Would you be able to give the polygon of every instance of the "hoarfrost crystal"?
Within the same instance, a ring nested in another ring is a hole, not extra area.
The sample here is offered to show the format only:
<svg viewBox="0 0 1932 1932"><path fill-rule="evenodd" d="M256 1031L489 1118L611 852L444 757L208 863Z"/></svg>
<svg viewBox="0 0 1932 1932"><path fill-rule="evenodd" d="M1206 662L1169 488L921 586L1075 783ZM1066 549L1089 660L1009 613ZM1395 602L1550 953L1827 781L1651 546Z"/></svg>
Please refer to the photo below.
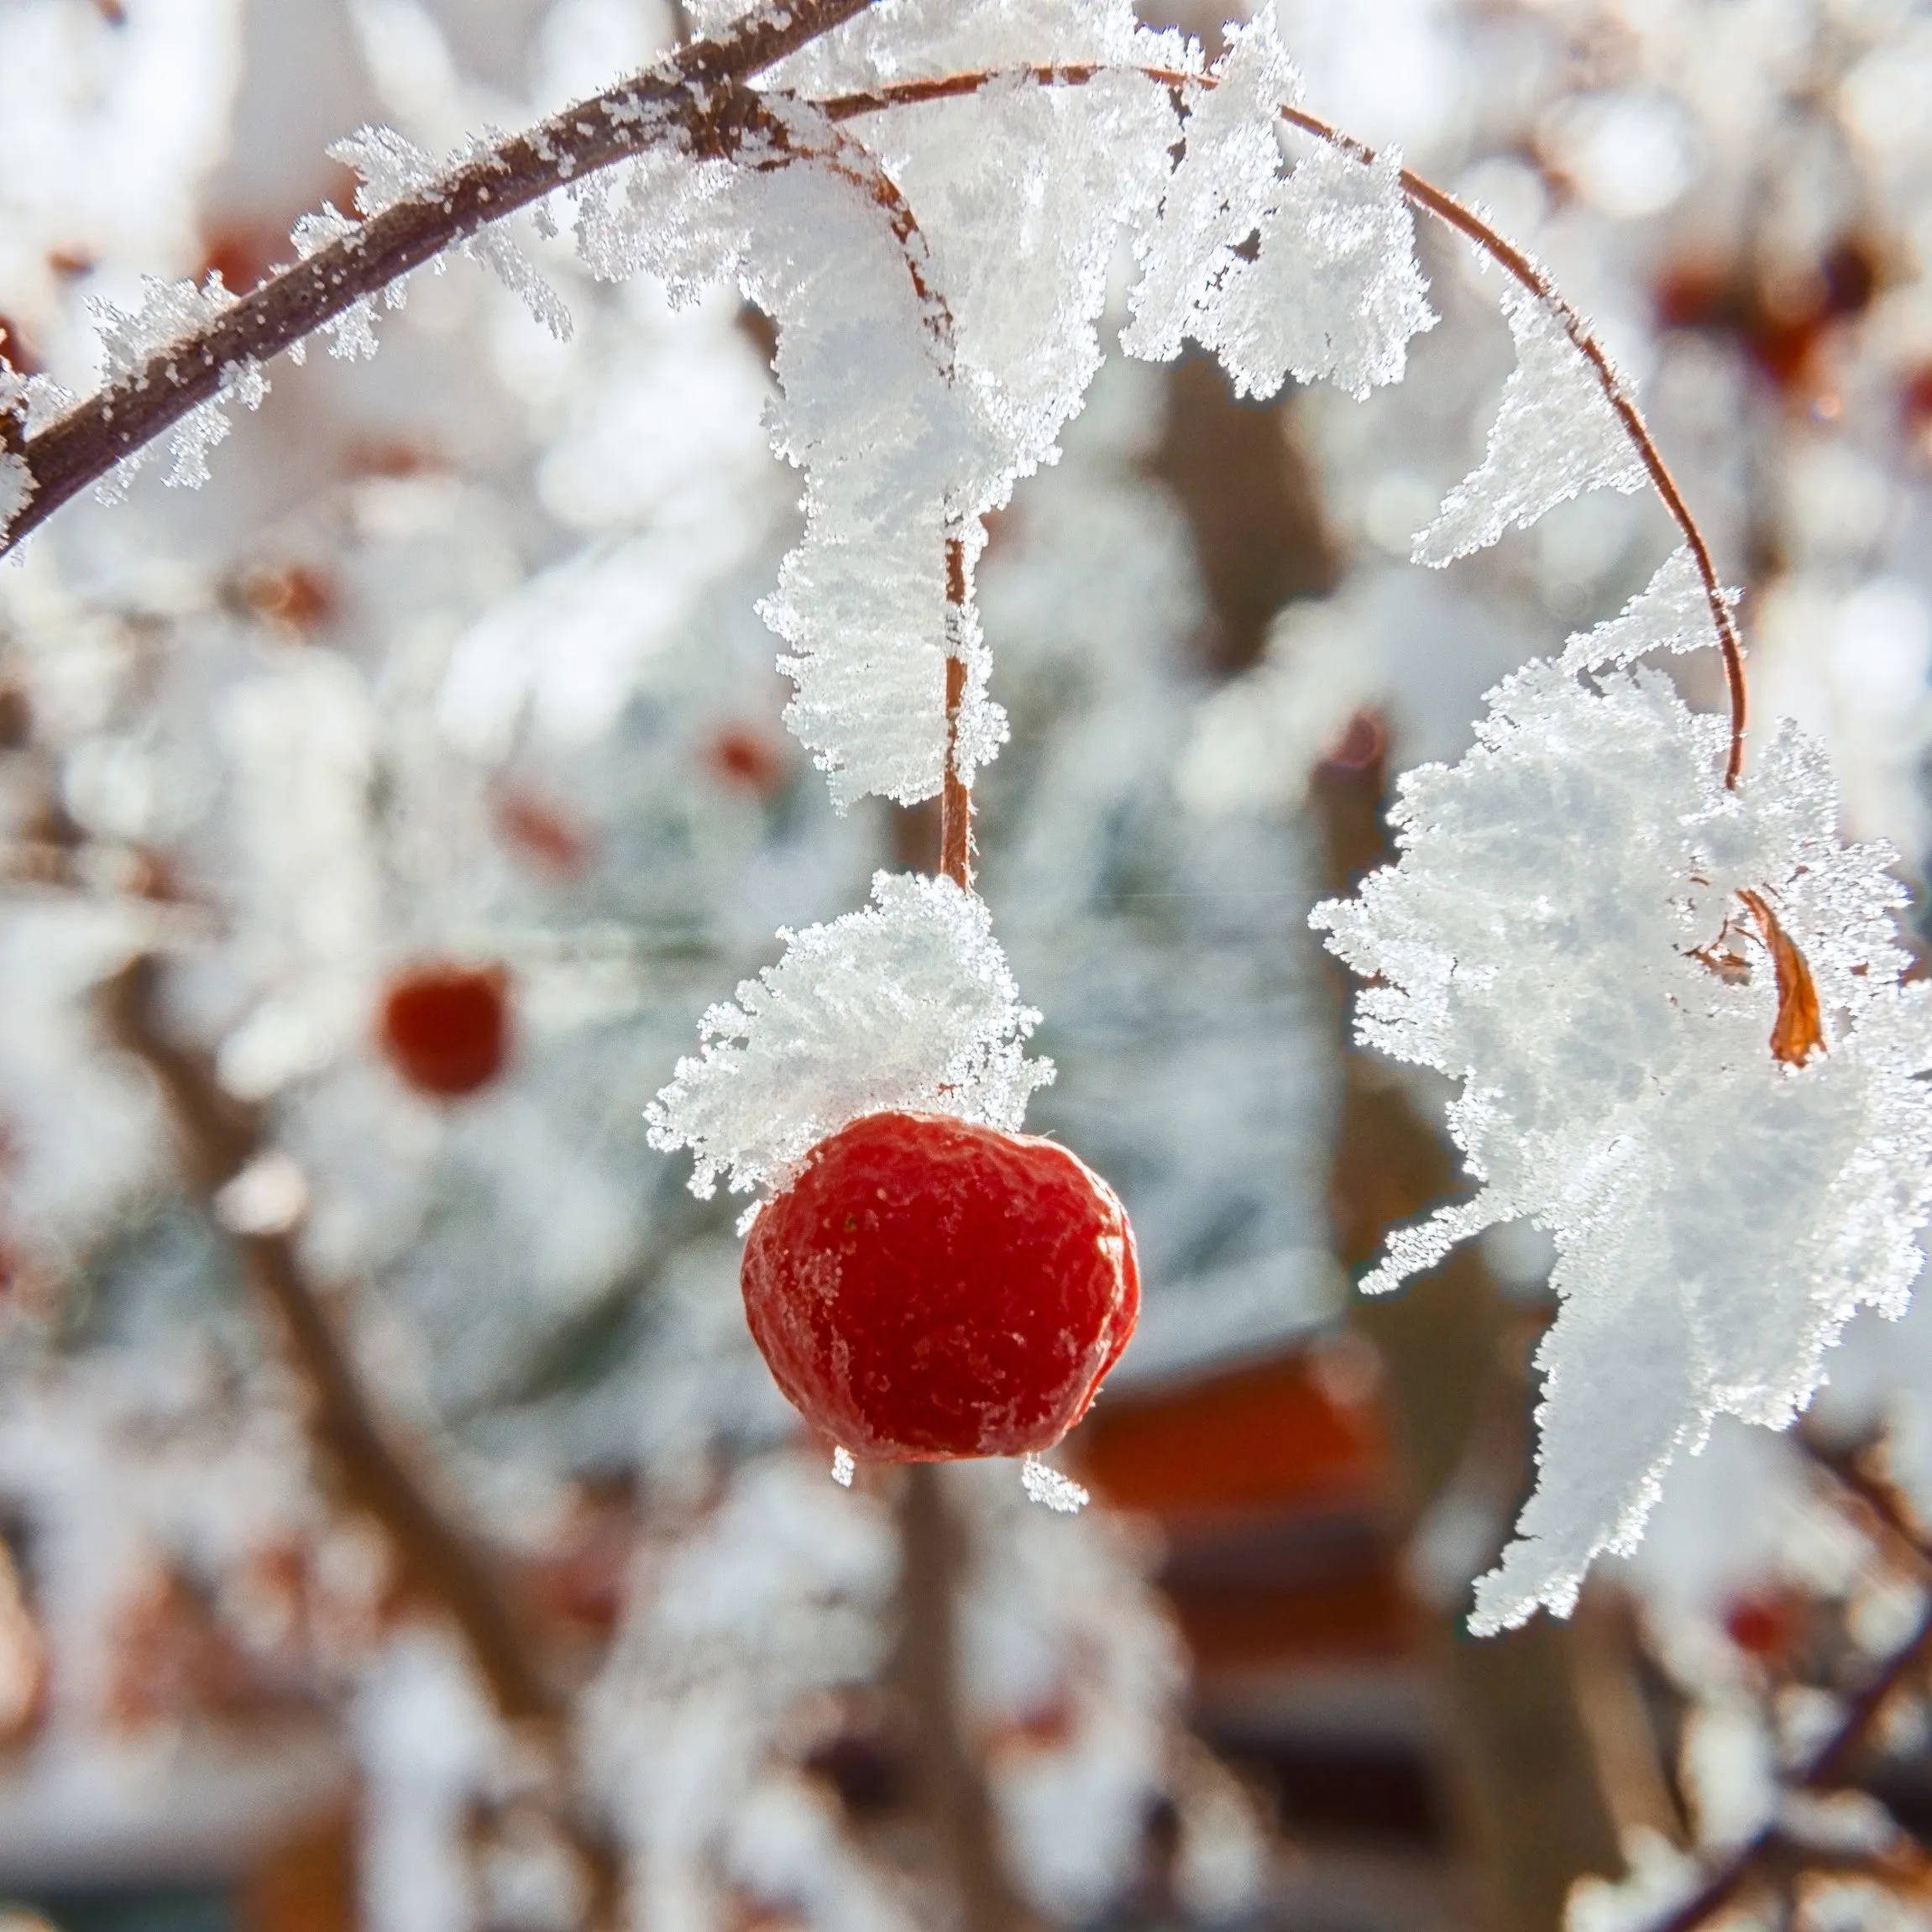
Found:
<svg viewBox="0 0 1932 1932"><path fill-rule="evenodd" d="M1300 91L1297 77L1277 39L1273 12L1265 9L1247 27L1231 29L1228 49L1212 71L1219 85L1194 98L1186 126L1186 149L1165 193L1159 217L1138 245L1144 271L1130 299L1134 318L1121 340L1128 354L1165 361L1178 354L1184 338L1198 332L1223 277L1237 259L1234 251L1259 225L1274 195L1280 156L1275 124L1277 107Z"/></svg>
<svg viewBox="0 0 1932 1932"><path fill-rule="evenodd" d="M1495 689L1475 747L1458 767L1426 766L1406 775L1394 812L1401 861L1368 877L1357 898L1316 908L1333 950L1374 983L1359 995L1362 1043L1463 1081L1448 1124L1481 1188L1474 1199L1395 1233L1364 1289L1380 1292L1439 1262L1455 1243L1496 1223L1527 1216L1555 1237L1560 1315L1541 1348L1540 1479L1499 1569L1479 1582L1473 1628L1484 1633L1521 1622L1540 1605L1566 1613L1594 1555L1634 1547L1672 1458L1699 1446L1720 1412L1777 1428L1788 1424L1821 1380L1821 1357L1860 1305L1900 1315L1922 1261L1915 1238L1932 1204L1932 1098L1918 1076L1932 1066L1932 986L1904 984L1892 917L1906 896L1887 873L1888 848L1838 844L1835 794L1820 751L1787 726L1739 790L1721 783L1725 725L1690 714L1660 674L1608 673L1590 689L1557 664L1536 660ZM1826 1050L1795 1071L1772 1055L1780 989L1744 893L1759 897L1809 964L1825 1018ZM1669 641L1656 615L1672 601L1654 583L1610 630L1609 656Z"/></svg>
<svg viewBox="0 0 1932 1932"><path fill-rule="evenodd" d="M1234 36L1212 76L1219 84L1196 101L1186 123L1186 149L1168 187L1158 220L1139 243L1144 272L1132 297L1134 319L1121 340L1128 354L1170 360L1189 335L1218 354L1241 394L1274 395L1290 374L1303 382L1327 378L1358 396L1402 376L1409 338L1435 324L1414 253L1413 220L1401 187L1400 158L1386 153L1368 164L1325 143L1282 177L1276 108L1298 92L1299 81L1275 36L1273 14L1264 12ZM1243 245L1258 238L1259 250L1250 260Z"/></svg>
<svg viewBox="0 0 1932 1932"><path fill-rule="evenodd" d="M783 1186L809 1148L859 1115L893 1108L948 1113L1012 1132L1019 1127L1030 1092L1052 1078L1051 1065L1023 1051L1039 1015L1022 1005L984 904L948 881L879 872L873 879L872 907L801 932L782 934L788 949L778 964L738 987L736 1003L715 1006L704 1017L702 1055L680 1060L673 1079L648 1111L651 1144L666 1151L689 1146L697 1158L692 1190L708 1198L722 1175L733 1191Z"/></svg>
<svg viewBox="0 0 1932 1932"><path fill-rule="evenodd" d="M1369 165L1324 144L1299 162L1260 223L1259 252L1252 261L1237 256L1227 270L1203 341L1217 353L1240 393L1271 397L1290 375L1302 383L1327 379L1360 400L1375 387L1401 380L1409 342L1438 321L1424 300L1427 286L1416 260L1412 214L1401 189L1400 156L1386 150Z"/></svg>
<svg viewBox="0 0 1932 1932"><path fill-rule="evenodd" d="M1588 672L1607 667L1624 668L1652 652L1681 652L1716 642L1707 588L1688 546L1680 546L1659 568L1647 586L1616 616L1570 638L1558 662L1565 671Z"/></svg>
<svg viewBox="0 0 1932 1932"><path fill-rule="evenodd" d="M1088 1490L1045 1463L1037 1455L1030 1454L1023 1458L1021 1474L1023 1489L1029 1500L1060 1514L1076 1514L1091 1500Z"/></svg>
<svg viewBox="0 0 1932 1932"><path fill-rule="evenodd" d="M1515 289L1503 299L1518 361L1505 384L1483 463L1448 495L1434 521L1414 539L1414 561L1439 567L1495 543L1511 527L1526 528L1559 504L1600 487L1631 494L1644 484L1647 472L1589 362L1571 340L1556 309L1528 290Z"/></svg>

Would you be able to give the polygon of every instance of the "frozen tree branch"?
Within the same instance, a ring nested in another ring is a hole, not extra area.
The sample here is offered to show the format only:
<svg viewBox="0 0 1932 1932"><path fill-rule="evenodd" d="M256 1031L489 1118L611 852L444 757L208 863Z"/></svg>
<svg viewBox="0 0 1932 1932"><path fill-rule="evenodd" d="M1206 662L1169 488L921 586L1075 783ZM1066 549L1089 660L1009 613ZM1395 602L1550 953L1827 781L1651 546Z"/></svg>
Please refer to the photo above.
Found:
<svg viewBox="0 0 1932 1932"><path fill-rule="evenodd" d="M757 96L739 84L864 10L872 0L765 0L720 39L689 45L661 65L504 142L386 209L298 264L279 272L195 333L166 347L135 374L102 390L18 445L29 470L28 497L0 540L2 555L66 501L223 389L234 370L264 363L459 242L578 178L676 139L699 157L734 153L766 113Z"/></svg>

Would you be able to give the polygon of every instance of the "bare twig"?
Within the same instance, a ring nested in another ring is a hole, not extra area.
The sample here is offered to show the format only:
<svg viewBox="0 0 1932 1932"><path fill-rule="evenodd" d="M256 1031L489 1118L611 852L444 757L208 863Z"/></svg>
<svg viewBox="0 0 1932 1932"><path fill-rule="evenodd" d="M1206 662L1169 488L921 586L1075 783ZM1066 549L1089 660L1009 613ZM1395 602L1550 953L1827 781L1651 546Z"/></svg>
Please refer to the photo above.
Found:
<svg viewBox="0 0 1932 1932"><path fill-rule="evenodd" d="M1658 496L1682 534L1702 579L1724 664L1731 709L1731 741L1725 783L1734 788L1741 772L1748 705L1741 641L1705 539L1622 380L1581 313L1563 296L1544 270L1465 205L1413 170L1403 169L1400 181L1409 200L1469 239L1548 307L1588 363L1635 449ZM838 122L889 109L969 97L997 82L1029 78L1042 86L1081 86L1108 73L1129 72L1180 92L1217 85L1212 75L1167 69L1073 64L1007 66L901 83L819 101L815 105L829 118ZM1286 105L1279 110L1287 123L1367 164L1375 160L1375 150L1317 117Z"/></svg>
<svg viewBox="0 0 1932 1932"><path fill-rule="evenodd" d="M687 46L657 66L506 140L377 215L305 261L276 274L200 332L157 353L139 373L108 386L26 440L23 449L33 480L32 495L0 538L2 555L77 493L221 390L233 369L268 360L456 243L575 179L674 140L699 157L735 154L766 113L758 96L741 83L861 12L872 0L764 0L721 38Z"/></svg>

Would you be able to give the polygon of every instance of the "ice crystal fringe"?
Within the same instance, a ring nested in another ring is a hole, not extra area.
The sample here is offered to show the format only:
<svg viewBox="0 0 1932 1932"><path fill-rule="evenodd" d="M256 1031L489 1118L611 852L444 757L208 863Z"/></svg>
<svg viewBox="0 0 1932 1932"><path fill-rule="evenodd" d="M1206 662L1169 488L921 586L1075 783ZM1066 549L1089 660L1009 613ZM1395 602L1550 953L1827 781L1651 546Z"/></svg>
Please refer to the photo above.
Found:
<svg viewBox="0 0 1932 1932"><path fill-rule="evenodd" d="M1029 1500L1060 1514L1077 1514L1092 1500L1087 1490L1045 1463L1038 1455L1029 1453L1022 1459L1021 1485Z"/></svg>
<svg viewBox="0 0 1932 1932"><path fill-rule="evenodd" d="M144 299L139 309L127 312L103 301L92 304L106 384L109 385L134 378L154 359L202 332L235 303L217 272L211 272L204 284L144 277ZM237 401L252 411L259 408L270 387L259 364L251 359L223 366L218 394L184 416L175 426L168 445L172 464L165 481L170 487L200 488L209 478L207 453L227 437L233 425L225 405ZM118 503L153 453L151 445L138 448L120 462L96 488L99 501Z"/></svg>
<svg viewBox="0 0 1932 1932"><path fill-rule="evenodd" d="M9 525L30 499L35 482L24 458L0 446L0 537L3 537ZM10 418L18 434L24 436L27 415L27 383L0 353L0 417Z"/></svg>
<svg viewBox="0 0 1932 1932"><path fill-rule="evenodd" d="M1558 312L1540 296L1514 287L1502 303L1516 346L1517 362L1505 386L1483 463L1449 493L1435 519L1414 538L1413 560L1438 568L1495 542L1511 527L1525 529L1555 506L1592 490L1608 487L1628 495L1643 486L1648 472L1604 391L1596 370L1569 338Z"/></svg>
<svg viewBox="0 0 1932 1932"><path fill-rule="evenodd" d="M703 1016L701 1055L684 1058L647 1114L651 1144L668 1152L688 1146L696 1155L692 1191L708 1199L721 1175L733 1192L783 1186L809 1147L861 1114L894 1108L946 1113L1013 1132L1020 1127L1029 1096L1053 1076L1050 1062L1027 1057L1023 1048L1040 1016L1022 1005L984 904L945 879L877 873L870 908L801 931L781 933L787 949L778 964L738 987L736 1004L718 1004Z"/></svg>
<svg viewBox="0 0 1932 1932"><path fill-rule="evenodd" d="M1474 1630L1489 1632L1523 1621L1539 1605L1565 1614L1594 1556L1635 1547L1671 1460L1698 1445L1720 1412L1774 1427L1788 1425L1819 1383L1823 1353L1860 1305L1900 1315L1922 1261L1916 1238L1932 1202L1932 987L1905 984L1892 917L1904 901L1886 847L1838 843L1835 795L1821 751L1788 726L1736 792L1721 783L1725 725L1692 715L1659 673L1600 670L1593 689L1558 664L1536 660L1495 689L1475 747L1458 767L1425 766L1405 776L1393 814L1401 857L1312 916L1335 951L1374 983L1359 996L1361 1042L1463 1081L1448 1123L1481 1188L1474 1198L1394 1235L1364 1290L1390 1290L1489 1224L1527 1216L1555 1237L1559 1316L1541 1347L1539 1483L1498 1569L1478 1583ZM1827 1050L1796 1071L1772 1057L1776 977L1739 891L1763 893L1811 966L1825 1017ZM1703 639L1709 620L1690 609L1674 558L1617 620L1570 643L1566 662L1605 663Z"/></svg>
<svg viewBox="0 0 1932 1932"><path fill-rule="evenodd" d="M446 167L459 165L489 152L486 140L474 139L442 165L392 128L369 124L328 147L328 154L358 173L354 206L364 220L384 212L432 185ZM462 242L461 252L490 266L537 320L560 340L568 339L573 328L569 310L529 259L510 240L503 223L494 223ZM332 355L349 360L371 359L376 352L374 298L365 296L324 325ZM355 231L360 223L326 202L320 212L302 215L291 231L291 242L303 261ZM385 306L395 312L405 306L407 285L399 279L384 291ZM435 272L444 272L445 257L437 256Z"/></svg>
<svg viewBox="0 0 1932 1932"><path fill-rule="evenodd" d="M1155 360L1171 359L1188 336L1217 353L1240 393L1271 396L1291 374L1301 382L1327 379L1359 397L1403 375L1409 338L1436 324L1415 258L1412 216L1401 189L1400 157L1388 151L1370 164L1324 144L1282 177L1275 109L1297 94L1300 84L1277 39L1271 12L1233 34L1228 50L1213 71L1219 85L1195 100L1186 126L1186 145L1154 223L1139 240L1144 274L1132 296L1134 318L1121 340L1127 353Z"/></svg>

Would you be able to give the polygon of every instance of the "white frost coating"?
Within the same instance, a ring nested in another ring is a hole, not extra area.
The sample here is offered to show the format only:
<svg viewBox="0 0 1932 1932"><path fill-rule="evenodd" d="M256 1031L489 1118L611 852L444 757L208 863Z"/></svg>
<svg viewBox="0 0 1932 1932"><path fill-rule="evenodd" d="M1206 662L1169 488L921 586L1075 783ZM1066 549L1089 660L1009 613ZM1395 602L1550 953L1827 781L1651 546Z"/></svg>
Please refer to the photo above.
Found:
<svg viewBox="0 0 1932 1932"><path fill-rule="evenodd" d="M1230 29L1228 48L1211 71L1218 85L1193 98L1186 123L1185 150L1167 187L1158 218L1136 243L1144 272L1129 300L1134 319L1122 334L1122 348L1129 354L1155 361L1172 359L1189 334L1200 338L1217 291L1237 259L1233 251L1259 228L1275 199L1280 154L1275 127L1277 108L1300 92L1298 77L1278 39L1273 8L1265 8L1246 27Z"/></svg>
<svg viewBox="0 0 1932 1932"><path fill-rule="evenodd" d="M1557 312L1532 292L1517 287L1504 297L1505 312L1515 341L1517 361L1505 385L1483 463L1449 493L1435 519L1414 539L1413 560L1438 568L1497 542L1510 527L1526 528L1557 505L1596 488L1610 488L1628 495L1645 484L1647 471L1590 364L1571 341Z"/></svg>
<svg viewBox="0 0 1932 1932"><path fill-rule="evenodd" d="M860 1115L892 1107L950 1114L1013 1132L1020 1127L1029 1095L1053 1077L1050 1062L1027 1057L1023 1048L1040 1016L1023 1006L984 904L945 879L876 873L871 908L799 932L781 932L788 949L778 963L738 987L736 1004L714 1005L701 1020L702 1055L679 1060L674 1076L647 1113L651 1144L667 1152L689 1146L696 1158L692 1191L708 1199L721 1175L732 1191L782 1187L810 1146Z"/></svg>
<svg viewBox="0 0 1932 1932"><path fill-rule="evenodd" d="M1645 589L1631 599L1618 615L1569 639L1559 661L1563 670L1585 673L1606 667L1623 668L1652 652L1682 652L1718 642L1705 584L1688 546L1680 546L1662 565ZM1726 603L1735 603L1736 592L1725 592Z"/></svg>
<svg viewBox="0 0 1932 1932"><path fill-rule="evenodd" d="M1036 1454L1029 1454L1023 1458L1021 1474L1022 1488L1029 1500L1060 1514L1076 1514L1092 1500L1088 1491L1070 1478L1044 1463Z"/></svg>
<svg viewBox="0 0 1932 1932"><path fill-rule="evenodd" d="M104 383L110 385L135 377L155 358L213 323L236 302L217 272L211 272L204 284L144 277L141 307L128 312L101 301L91 303L102 357ZM198 488L209 479L206 453L228 437L233 422L223 404L237 401L252 411L259 408L270 387L259 364L252 359L224 365L217 395L190 411L175 426L168 445L173 464L165 481L171 487ZM97 487L97 500L112 504L123 498L133 478L151 456L153 445L143 445L122 459Z"/></svg>
<svg viewBox="0 0 1932 1932"><path fill-rule="evenodd" d="M1691 715L1661 674L1610 673L1593 692L1552 662L1536 660L1495 689L1475 747L1457 767L1424 766L1406 776L1394 813L1401 859L1312 915L1338 954L1376 983L1359 995L1362 1042L1463 1081L1448 1123L1481 1188L1474 1200L1395 1235L1364 1289L1386 1291L1485 1225L1527 1216L1555 1238L1560 1316L1542 1346L1540 1482L1499 1568L1478 1584L1473 1629L1484 1633L1521 1622L1540 1605L1566 1614L1594 1556L1634 1548L1672 1458L1700 1444L1716 1414L1786 1427L1819 1384L1822 1354L1861 1304L1899 1316L1922 1261L1915 1238L1932 1203L1932 1096L1915 1076L1932 1064L1932 986L1903 984L1892 914L1906 902L1885 846L1838 844L1835 793L1819 749L1787 726L1738 791L1721 784L1725 723ZM1764 945L1737 893L1762 894L1814 974L1829 1049L1795 1071L1769 1050L1778 996Z"/></svg>
<svg viewBox="0 0 1932 1932"><path fill-rule="evenodd" d="M1290 374L1301 383L1327 379L1359 400L1375 387L1402 380L1409 340L1438 322L1425 300L1427 285L1416 260L1413 215L1401 186L1401 157L1387 149L1369 165L1324 143L1298 163L1261 223L1259 255L1251 262L1238 256L1228 264L1206 322L1202 342L1217 353L1241 394L1273 396Z"/></svg>
<svg viewBox="0 0 1932 1932"><path fill-rule="evenodd" d="M3 536L34 493L34 481L24 458L9 451L0 451L0 537Z"/></svg>
<svg viewBox="0 0 1932 1932"><path fill-rule="evenodd" d="M842 1488L851 1489L856 1472L856 1462L850 1451L841 1446L835 1446L830 1472L833 1482Z"/></svg>

